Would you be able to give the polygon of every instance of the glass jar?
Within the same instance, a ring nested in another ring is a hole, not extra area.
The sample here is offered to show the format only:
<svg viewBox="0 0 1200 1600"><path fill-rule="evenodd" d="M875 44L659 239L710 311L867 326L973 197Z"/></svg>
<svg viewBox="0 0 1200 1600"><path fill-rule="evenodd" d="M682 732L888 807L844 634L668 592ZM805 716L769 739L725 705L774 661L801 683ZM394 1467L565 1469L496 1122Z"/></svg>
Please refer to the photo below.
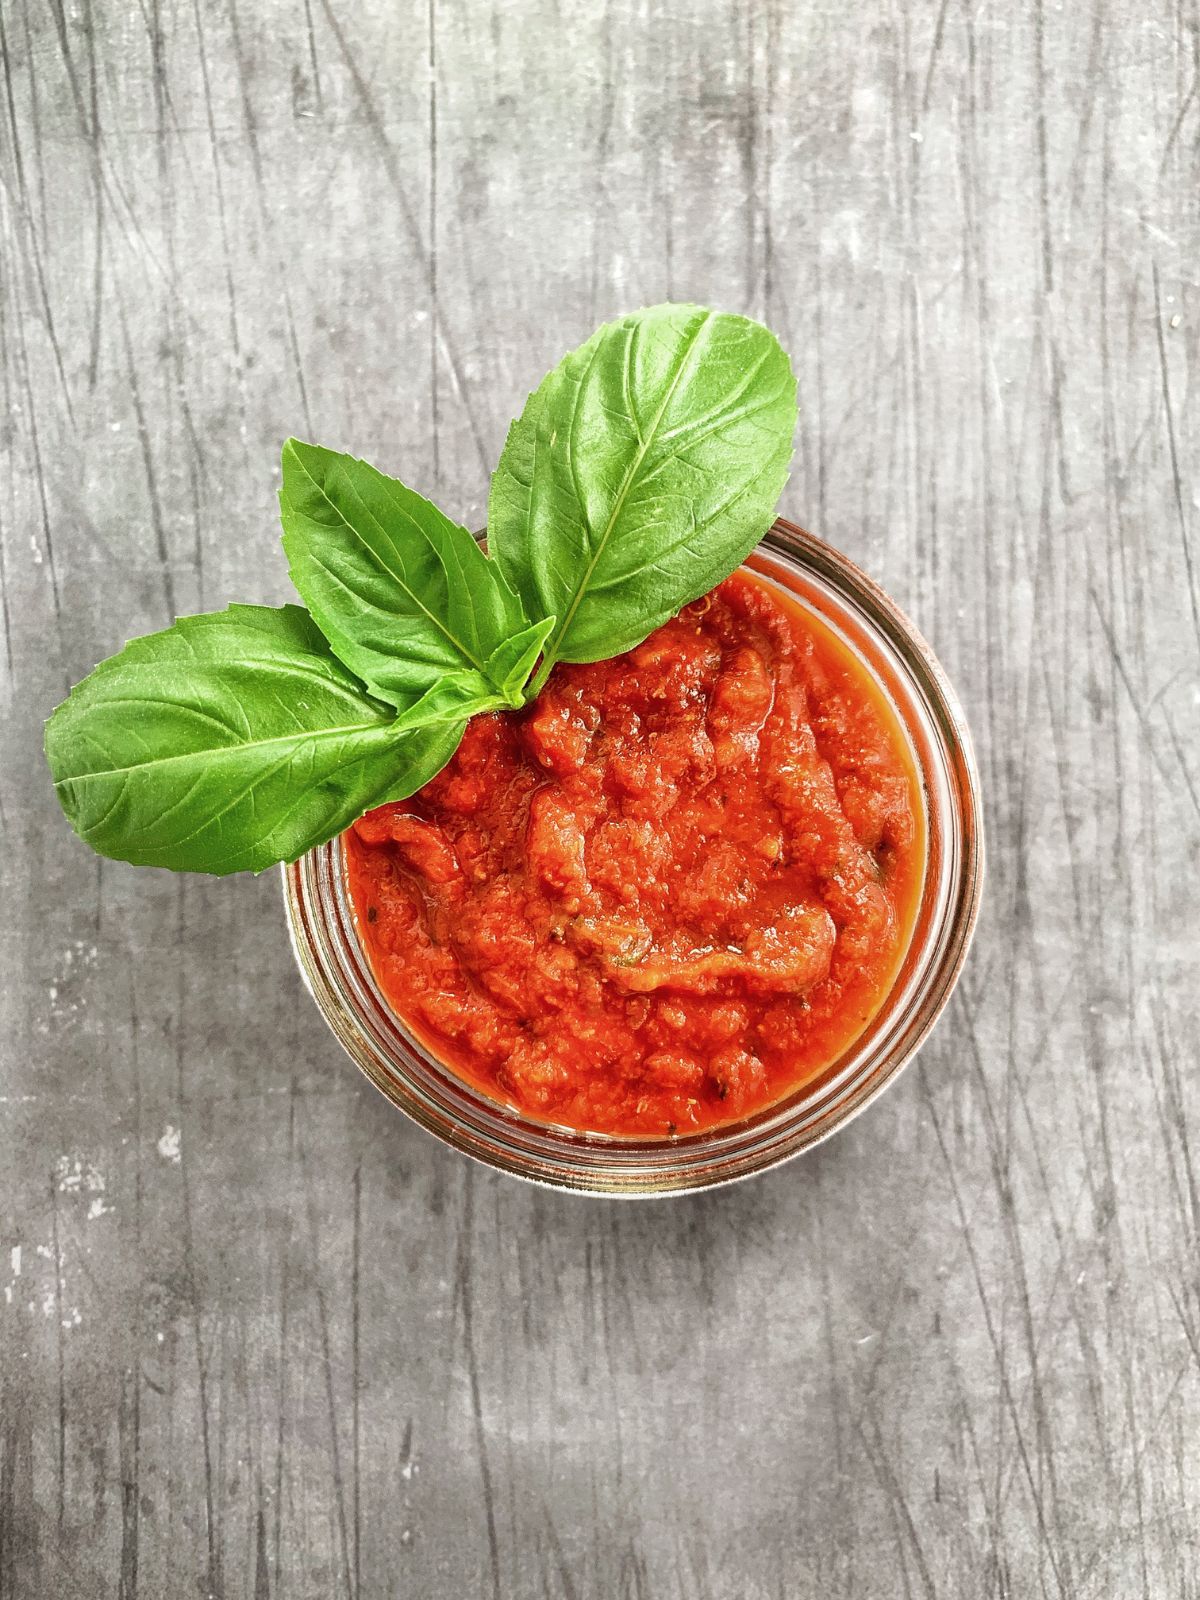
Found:
<svg viewBox="0 0 1200 1600"><path fill-rule="evenodd" d="M923 891L908 948L883 1005L848 1050L799 1091L740 1122L666 1139L587 1134L537 1121L492 1099L441 1063L390 1008L375 980L356 929L339 838L283 869L286 905L295 956L310 992L341 1045L382 1093L414 1120L458 1149L495 1167L551 1187L618 1196L670 1194L714 1186L766 1170L825 1139L882 1092L914 1054L946 1003L968 950L982 889L983 851L978 775L962 711L933 653L896 605L846 557L793 524L777 520L746 565L818 615L859 657L887 694L910 741L926 808L926 858Z"/></svg>

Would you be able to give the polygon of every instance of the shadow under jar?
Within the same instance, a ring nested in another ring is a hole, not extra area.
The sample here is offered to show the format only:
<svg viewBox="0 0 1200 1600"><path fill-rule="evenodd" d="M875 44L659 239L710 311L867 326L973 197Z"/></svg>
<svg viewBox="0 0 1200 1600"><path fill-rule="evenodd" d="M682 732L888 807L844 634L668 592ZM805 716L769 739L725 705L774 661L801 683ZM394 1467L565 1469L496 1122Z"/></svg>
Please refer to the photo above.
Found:
<svg viewBox="0 0 1200 1600"><path fill-rule="evenodd" d="M854 654L886 698L909 744L923 805L925 854L921 891L908 944L883 1002L850 1046L794 1092L742 1120L664 1139L586 1133L536 1120L493 1098L446 1066L405 1024L380 991L359 934L348 887L343 842L337 838L283 869L286 906L296 958L310 992L341 1045L383 1094L413 1119L457 1149L496 1168L551 1187L616 1196L661 1195L712 1187L768 1169L825 1139L877 1096L914 1054L950 996L970 943L982 885L983 854L978 777L967 728L956 698L930 648L891 600L843 555L793 524L779 519L746 563L746 568L821 621Z"/></svg>

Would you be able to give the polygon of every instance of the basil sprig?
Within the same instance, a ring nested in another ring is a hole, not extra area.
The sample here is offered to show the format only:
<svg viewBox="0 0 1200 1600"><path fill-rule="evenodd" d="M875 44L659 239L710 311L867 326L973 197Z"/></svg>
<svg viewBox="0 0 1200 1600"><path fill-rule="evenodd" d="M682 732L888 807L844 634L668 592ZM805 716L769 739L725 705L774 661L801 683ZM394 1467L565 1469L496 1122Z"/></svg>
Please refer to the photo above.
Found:
<svg viewBox="0 0 1200 1600"><path fill-rule="evenodd" d="M139 864L223 874L295 860L374 806L415 793L450 759L472 714L521 706L539 690L556 661L593 661L623 652L734 570L768 527L786 477L796 417L796 383L779 343L760 323L691 306L664 305L607 324L545 377L510 430L488 499L490 559L467 530L407 486L350 456L291 439L284 447L281 512L289 570L305 606L232 606L135 640L79 683L46 723L46 751L60 801L75 832L102 855Z"/></svg>

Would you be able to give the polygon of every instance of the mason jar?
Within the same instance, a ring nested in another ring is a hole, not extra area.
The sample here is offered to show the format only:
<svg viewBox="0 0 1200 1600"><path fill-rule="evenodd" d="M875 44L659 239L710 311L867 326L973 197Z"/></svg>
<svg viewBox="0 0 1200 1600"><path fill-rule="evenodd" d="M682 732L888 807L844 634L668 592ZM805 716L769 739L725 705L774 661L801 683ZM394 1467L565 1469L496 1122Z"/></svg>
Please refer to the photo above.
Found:
<svg viewBox="0 0 1200 1600"><path fill-rule="evenodd" d="M579 1132L525 1115L461 1078L406 1026L379 989L359 935L339 837L283 869L286 907L295 957L313 1000L344 1049L392 1104L456 1149L503 1171L551 1187L598 1195L637 1196L678 1194L738 1180L773 1167L828 1138L884 1091L919 1048L950 996L969 947L983 884L983 844L977 767L961 708L933 652L898 607L845 556L789 521L777 520L745 565L831 629L879 686L907 737L924 807L925 858L922 889L908 945L881 1006L847 1050L794 1092L739 1121L666 1138Z"/></svg>

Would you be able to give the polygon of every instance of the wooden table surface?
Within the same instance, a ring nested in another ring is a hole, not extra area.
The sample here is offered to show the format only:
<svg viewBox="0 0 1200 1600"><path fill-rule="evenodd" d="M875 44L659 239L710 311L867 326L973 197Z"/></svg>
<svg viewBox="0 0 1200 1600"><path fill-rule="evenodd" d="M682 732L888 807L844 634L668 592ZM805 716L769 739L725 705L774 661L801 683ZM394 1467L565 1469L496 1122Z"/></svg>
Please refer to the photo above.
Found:
<svg viewBox="0 0 1200 1600"><path fill-rule="evenodd" d="M214 1596L772 1600L1200 1596L1200 924L1200 573L1200 16L1194 0L866 0L862 2L509 0L3 0L0 4L0 426L4 714L0 785L0 1600ZM608 315L665 297L698 299L767 318L793 354L801 385L800 447L782 508L866 565L933 640L969 712L983 774L990 858L984 910L968 970L933 1039L887 1097L825 1147L774 1174L702 1198L631 1205L554 1195L474 1167L393 1112L336 1050L291 964L277 875L208 882L99 862L59 817L39 749L44 715L98 658L180 612L287 596L275 501L279 444L291 431L368 455L477 525L506 424L539 374Z"/></svg>

